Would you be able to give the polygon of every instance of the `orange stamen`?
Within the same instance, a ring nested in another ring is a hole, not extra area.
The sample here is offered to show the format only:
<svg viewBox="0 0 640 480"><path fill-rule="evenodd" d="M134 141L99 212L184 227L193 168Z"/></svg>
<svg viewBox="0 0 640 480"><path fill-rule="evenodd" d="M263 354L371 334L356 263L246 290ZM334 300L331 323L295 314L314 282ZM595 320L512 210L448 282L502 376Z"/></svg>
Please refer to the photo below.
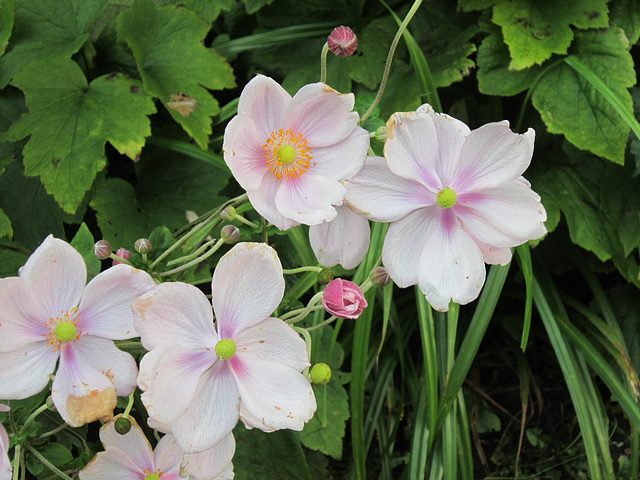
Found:
<svg viewBox="0 0 640 480"><path fill-rule="evenodd" d="M308 145L308 141L302 136L302 133L295 133L290 129L280 129L280 130L272 132L270 137L263 146L264 151L263 155L266 159L266 165L276 178L281 179L285 176L288 182L293 178L298 178L306 172L310 167L313 153ZM295 157L289 160L291 147L295 152ZM289 146L282 153L280 151L284 145Z"/></svg>

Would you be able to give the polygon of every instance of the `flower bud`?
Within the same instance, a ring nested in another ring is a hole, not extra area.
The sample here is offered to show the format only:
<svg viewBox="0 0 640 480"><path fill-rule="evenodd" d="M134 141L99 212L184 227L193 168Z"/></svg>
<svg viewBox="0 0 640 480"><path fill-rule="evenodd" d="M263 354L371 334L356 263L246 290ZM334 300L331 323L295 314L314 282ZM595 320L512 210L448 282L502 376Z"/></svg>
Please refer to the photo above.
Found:
<svg viewBox="0 0 640 480"><path fill-rule="evenodd" d="M313 384L319 385L323 386L329 383L332 374L331 369L327 364L323 363L318 363L313 366L310 372L310 379Z"/></svg>
<svg viewBox="0 0 640 480"><path fill-rule="evenodd" d="M127 418L123 417L119 417L115 422L114 427L117 433L121 435L123 435L127 434L130 430L132 425L131 426L131 421Z"/></svg>
<svg viewBox="0 0 640 480"><path fill-rule="evenodd" d="M318 274L318 280L317 280L320 285L325 285L332 281L334 279L334 275L332 271L333 270L327 269L326 268L321 270Z"/></svg>
<svg viewBox="0 0 640 480"><path fill-rule="evenodd" d="M133 252L123 248L121 248L116 252L116 256L120 257L126 260L128 260ZM113 263L114 266L122 263L124 263L115 259L114 258Z"/></svg>
<svg viewBox="0 0 640 480"><path fill-rule="evenodd" d="M374 137L377 141L381 142L385 142L387 138L387 127L384 125L379 127L375 130Z"/></svg>
<svg viewBox="0 0 640 480"><path fill-rule="evenodd" d="M224 242L228 244L232 244L237 242L240 238L240 231L237 226L231 225L227 225L221 228L221 237Z"/></svg>
<svg viewBox="0 0 640 480"><path fill-rule="evenodd" d="M112 252L112 247L109 241L104 240L100 240L94 244L94 253L98 259L103 260L108 259Z"/></svg>
<svg viewBox="0 0 640 480"><path fill-rule="evenodd" d="M223 220L228 221L232 221L235 219L236 215L236 210L233 206L229 205L229 206L225 207L220 214L220 216Z"/></svg>
<svg viewBox="0 0 640 480"><path fill-rule="evenodd" d="M51 395L49 395L46 400L45 404L48 410L52 412L56 412L57 410L53 402L53 400Z"/></svg>
<svg viewBox="0 0 640 480"><path fill-rule="evenodd" d="M329 313L339 318L351 319L355 319L359 317L363 310L368 305L363 293L355 283L338 278L330 282L325 289L323 293L322 304Z"/></svg>
<svg viewBox="0 0 640 480"><path fill-rule="evenodd" d="M352 55L356 50L358 42L357 37L351 28L345 26L341 26L334 29L328 37L327 42L329 48L335 55L343 57Z"/></svg>
<svg viewBox="0 0 640 480"><path fill-rule="evenodd" d="M377 287L383 287L387 286L390 282L390 277L388 273L384 267L376 267L371 271L370 275L370 279L373 285Z"/></svg>
<svg viewBox="0 0 640 480"><path fill-rule="evenodd" d="M141 254L145 254L149 253L152 247L152 244L149 239L145 238L141 238L137 240L136 241L134 246L136 251L137 252Z"/></svg>

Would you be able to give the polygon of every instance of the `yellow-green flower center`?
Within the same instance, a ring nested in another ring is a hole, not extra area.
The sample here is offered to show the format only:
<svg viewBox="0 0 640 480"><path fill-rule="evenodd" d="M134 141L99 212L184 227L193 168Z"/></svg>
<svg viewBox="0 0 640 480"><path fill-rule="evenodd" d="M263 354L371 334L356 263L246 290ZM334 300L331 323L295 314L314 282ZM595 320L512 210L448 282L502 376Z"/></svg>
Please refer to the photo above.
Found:
<svg viewBox="0 0 640 480"><path fill-rule="evenodd" d="M266 160L266 166L273 174L276 178L280 180L284 177L288 182L292 179L298 178L305 173L311 167L311 163L313 156L307 140L300 132L295 132L291 129L281 129L277 131L273 131L263 146L263 155Z"/></svg>
<svg viewBox="0 0 640 480"><path fill-rule="evenodd" d="M56 339L62 342L67 342L72 340L76 338L77 333L77 329L76 325L72 322L68 321L64 321L57 324L55 328L54 332Z"/></svg>
<svg viewBox="0 0 640 480"><path fill-rule="evenodd" d="M144 480L160 480L160 476L156 473L151 473L147 475L146 475Z"/></svg>
<svg viewBox="0 0 640 480"><path fill-rule="evenodd" d="M446 209L453 207L457 201L457 196L454 190L448 187L438 191L436 200L438 205L443 208Z"/></svg>
<svg viewBox="0 0 640 480"><path fill-rule="evenodd" d="M215 347L215 351L219 358L223 360L226 360L231 358L235 355L237 348L236 344L233 340L229 339L223 339L218 342Z"/></svg>
<svg viewBox="0 0 640 480"><path fill-rule="evenodd" d="M283 144L278 150L276 155L282 164L289 164L296 160L297 154L296 148L288 144Z"/></svg>

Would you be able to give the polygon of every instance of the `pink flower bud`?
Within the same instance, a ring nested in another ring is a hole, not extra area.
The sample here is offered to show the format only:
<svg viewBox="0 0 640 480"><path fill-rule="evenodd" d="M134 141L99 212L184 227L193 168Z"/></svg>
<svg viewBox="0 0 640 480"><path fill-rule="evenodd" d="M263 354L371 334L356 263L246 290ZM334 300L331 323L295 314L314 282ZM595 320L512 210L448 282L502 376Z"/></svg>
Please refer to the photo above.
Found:
<svg viewBox="0 0 640 480"><path fill-rule="evenodd" d="M103 260L108 259L112 252L112 247L109 241L104 240L100 240L95 243L94 248L94 253L98 259Z"/></svg>
<svg viewBox="0 0 640 480"><path fill-rule="evenodd" d="M146 254L150 252L152 245L149 239L145 238L141 238L135 241L135 249L138 253L142 254Z"/></svg>
<svg viewBox="0 0 640 480"><path fill-rule="evenodd" d="M345 26L341 26L334 29L329 36L327 40L328 47L335 55L343 57L352 55L356 50L358 42L357 37L351 28Z"/></svg>
<svg viewBox="0 0 640 480"><path fill-rule="evenodd" d="M340 318L351 319L355 319L359 317L363 310L368 305L363 293L355 283L338 278L330 282L325 289L322 301L323 307L331 314Z"/></svg>
<svg viewBox="0 0 640 480"><path fill-rule="evenodd" d="M232 225L225 225L221 230L221 237L224 242L228 244L233 244L237 242L240 238L240 230L236 226Z"/></svg>
<svg viewBox="0 0 640 480"><path fill-rule="evenodd" d="M370 275L370 279L374 286L380 287L384 287L388 285L391 281L390 277L388 273L384 267L376 267L371 271Z"/></svg>
<svg viewBox="0 0 640 480"><path fill-rule="evenodd" d="M116 256L123 258L127 261L129 259L132 253L132 252L123 248L121 248L116 252ZM122 263L124 263L114 259L113 264L114 266Z"/></svg>

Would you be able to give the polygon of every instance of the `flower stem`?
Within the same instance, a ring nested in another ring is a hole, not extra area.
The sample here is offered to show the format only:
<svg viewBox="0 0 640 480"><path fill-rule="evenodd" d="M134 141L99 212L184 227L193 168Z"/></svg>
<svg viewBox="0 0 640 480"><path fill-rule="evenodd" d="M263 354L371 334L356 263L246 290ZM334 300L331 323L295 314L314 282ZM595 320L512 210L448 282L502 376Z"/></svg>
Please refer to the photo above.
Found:
<svg viewBox="0 0 640 480"><path fill-rule="evenodd" d="M306 328L307 333L308 332L319 329L334 322L338 317L334 316L330 317L324 321L316 325Z"/></svg>
<svg viewBox="0 0 640 480"><path fill-rule="evenodd" d="M20 428L20 433L24 433L24 432L29 424L40 414L48 409L46 403L42 405L31 414L24 423L21 429Z"/></svg>
<svg viewBox="0 0 640 480"><path fill-rule="evenodd" d="M22 454L21 448L22 446L19 442L15 447L14 453L13 466L13 480L18 480L19 473L20 469L19 467L20 463L20 458Z"/></svg>
<svg viewBox="0 0 640 480"><path fill-rule="evenodd" d="M65 480L74 480L56 467L39 452L30 445L26 443L26 448L36 457L48 468L56 474L61 478Z"/></svg>
<svg viewBox="0 0 640 480"><path fill-rule="evenodd" d="M305 266L301 267L292 269L283 269L283 272L285 275L290 274L295 274L307 272L316 272L318 273L322 271L322 267L310 266Z"/></svg>
<svg viewBox="0 0 640 480"><path fill-rule="evenodd" d="M186 262L188 262L197 258L201 255L210 247L215 244L219 240L213 239L204 244L199 248L195 251L188 255L167 262L167 266L170 266Z"/></svg>
<svg viewBox="0 0 640 480"><path fill-rule="evenodd" d="M306 307L288 312L282 316L281 315L281 320L285 320L290 325L302 320L312 311L316 310L320 310L323 306L316 306L316 303L323 297L323 292L319 292L314 295L308 303Z"/></svg>
<svg viewBox="0 0 640 480"><path fill-rule="evenodd" d="M211 249L203 255L181 266L168 271L159 273L160 276L167 276L187 269L194 265L196 265L207 258L214 254L225 242L221 239L215 243Z"/></svg>
<svg viewBox="0 0 640 480"><path fill-rule="evenodd" d="M235 219L248 226L254 229L260 228L258 227L260 226L238 214L236 214L234 218Z"/></svg>
<svg viewBox="0 0 640 480"><path fill-rule="evenodd" d="M132 266L132 265L128 260L113 253L111 253L109 258L111 258L111 259L127 265Z"/></svg>
<svg viewBox="0 0 640 480"><path fill-rule="evenodd" d="M321 52L321 75L320 80L322 83L326 83L327 73L327 57L329 49L328 43L326 41Z"/></svg>
<svg viewBox="0 0 640 480"><path fill-rule="evenodd" d="M398 43L403 33L422 2L422 0L415 0L411 8L399 28L391 44L387 58L383 75L378 92L373 102L367 111L362 115L360 122L362 125L365 121L372 113L380 101L384 92L389 75L394 54Z"/></svg>
<svg viewBox="0 0 640 480"><path fill-rule="evenodd" d="M135 390L130 395L128 399L128 404L123 414L123 418L128 418L128 416L133 406L134 402L134 396Z"/></svg>

